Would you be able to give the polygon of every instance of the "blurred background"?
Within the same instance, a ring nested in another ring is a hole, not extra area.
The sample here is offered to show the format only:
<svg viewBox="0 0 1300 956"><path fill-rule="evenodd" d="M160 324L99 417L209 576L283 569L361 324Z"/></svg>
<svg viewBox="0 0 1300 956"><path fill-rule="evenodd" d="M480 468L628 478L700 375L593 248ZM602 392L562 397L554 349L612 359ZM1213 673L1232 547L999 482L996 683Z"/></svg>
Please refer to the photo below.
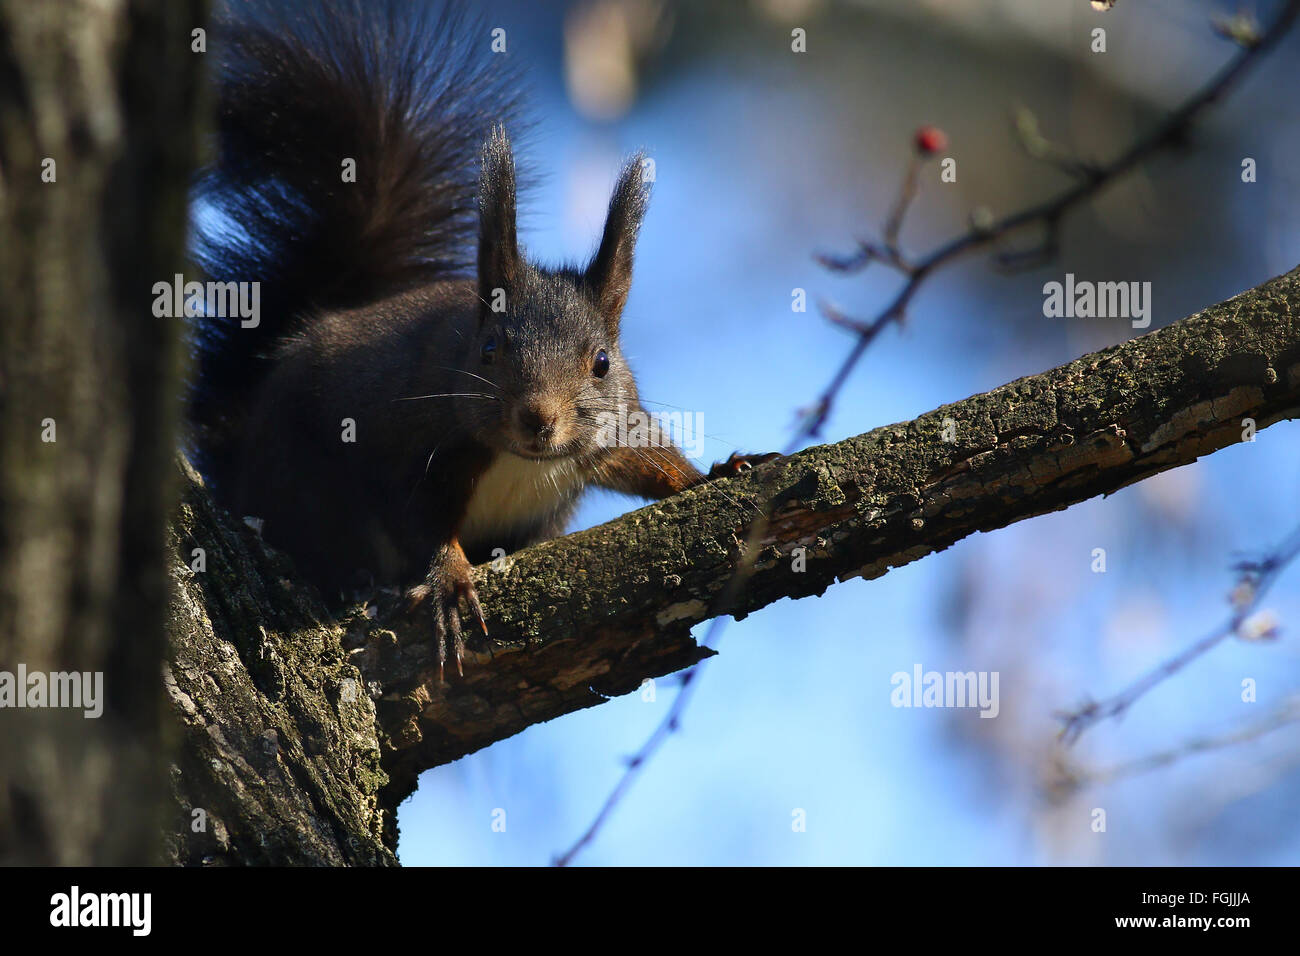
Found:
<svg viewBox="0 0 1300 956"><path fill-rule="evenodd" d="M1153 772L1109 774L1129 762L1258 723L1300 690L1300 567L1288 570L1265 603L1283 622L1277 642L1228 641L1063 752L1054 713L1113 694L1226 619L1233 562L1276 546L1300 521L1300 423L1282 423L1197 463L1068 510L970 539L873 582L849 581L817 598L779 603L727 628L682 724L578 862L596 864L1289 864L1300 863L1300 743L1293 724L1230 748L1186 755ZM1212 0L1124 0L1104 14L1084 0L740 0L726 2L484 2L486 23L506 30L509 56L526 68L536 129L521 147L540 183L521 203L522 242L542 259L579 259L594 249L619 160L642 147L654 158L656 180L622 332L646 399L702 414L707 460L783 447L794 433L797 410L818 395L851 341L816 312L821 299L862 317L877 313L899 282L887 269L836 277L815 263L814 253L851 251L855 237L877 238L907 164L916 127L932 123L947 133L958 181L944 185L931 164L902 233L904 249L920 255L964 229L976 205L1001 215L1061 190L1070 180L1024 154L1011 128L1015 108L1032 109L1044 134L1087 159L1108 160L1210 78L1235 52L1210 26L1240 6ZM1125 320L1044 319L1042 285L1072 272L1080 279L1152 282L1154 329L1300 265L1298 92L1300 35L1293 35L1197 126L1187 152L1163 155L1066 219L1061 257L1043 268L1007 278L978 256L935 275L914 302L906 330L891 330L873 346L840 398L822 438L834 442L1044 370L1137 334ZM678 689L664 677L651 703L636 694L557 720L425 775L398 815L404 864L545 864L580 836ZM890 676L919 664L926 670L999 671L1002 710L992 721L972 710L892 708ZM639 504L609 493L588 498L574 528L605 522ZM1257 160L1258 182L1241 182L1243 158ZM1106 28L1106 53L1090 52L1094 27ZM792 312L792 290L807 290L809 311ZM791 52L792 29L806 30L806 53ZM1107 550L1107 572L1092 572L1094 547ZM1257 702L1242 702L1244 679L1257 682ZM1095 808L1106 810L1106 832L1093 832ZM806 833L791 829L795 810L806 811ZM505 810L506 832L492 830L495 810ZM1062 788L1062 765L1083 782ZM1266 23L1277 3L1253 5Z"/></svg>

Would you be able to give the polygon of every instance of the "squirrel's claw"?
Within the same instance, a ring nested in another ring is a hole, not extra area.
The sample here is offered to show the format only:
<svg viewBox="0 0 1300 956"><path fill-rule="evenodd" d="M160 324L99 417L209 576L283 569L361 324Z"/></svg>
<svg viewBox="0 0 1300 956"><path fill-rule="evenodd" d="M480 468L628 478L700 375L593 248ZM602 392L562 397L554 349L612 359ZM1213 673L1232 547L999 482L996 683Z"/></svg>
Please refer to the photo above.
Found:
<svg viewBox="0 0 1300 956"><path fill-rule="evenodd" d="M449 592L442 592L432 604L431 611L433 636L437 654L440 683L445 679L445 667L449 646L454 654L458 676L463 676L463 659L465 647L459 611L457 605L457 592L453 589Z"/></svg>
<svg viewBox="0 0 1300 956"><path fill-rule="evenodd" d="M707 475L709 480L734 476L749 470L756 466L780 457L779 453L747 454L733 452L726 460L715 464Z"/></svg>
<svg viewBox="0 0 1300 956"><path fill-rule="evenodd" d="M455 655L458 676L463 677L463 668L462 663L464 651L464 643L459 611L456 605L456 596L454 592L446 611L446 620L452 639L452 645Z"/></svg>
<svg viewBox="0 0 1300 956"><path fill-rule="evenodd" d="M465 644L458 601L463 597L471 615L487 633L482 610L472 579L471 568L458 544L454 542L441 549L432 562L425 581L408 592L408 609L417 606L432 595L431 610L433 637L436 648L440 682L445 679L445 665L449 647L454 652L458 676L463 676L463 663Z"/></svg>
<svg viewBox="0 0 1300 956"><path fill-rule="evenodd" d="M483 612L475 589L472 585L465 591L464 595L471 614L480 627L484 635L488 636L488 630Z"/></svg>

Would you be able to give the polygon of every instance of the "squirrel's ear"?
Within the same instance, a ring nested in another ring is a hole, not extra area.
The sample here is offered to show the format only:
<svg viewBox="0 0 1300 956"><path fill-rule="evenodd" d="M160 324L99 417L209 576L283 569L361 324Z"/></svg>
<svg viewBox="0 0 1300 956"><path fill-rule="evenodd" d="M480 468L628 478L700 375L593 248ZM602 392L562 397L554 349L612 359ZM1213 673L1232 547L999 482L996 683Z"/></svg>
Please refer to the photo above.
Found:
<svg viewBox="0 0 1300 956"><path fill-rule="evenodd" d="M648 189L643 177L644 156L639 153L624 166L611 199L601 245L584 273L584 288L612 326L616 328L630 288L634 249L638 233L647 208Z"/></svg>
<svg viewBox="0 0 1300 956"><path fill-rule="evenodd" d="M499 125L493 128L484 144L481 155L479 197L480 227L479 235L478 270L480 293L485 301L493 301L493 290L510 286L517 275L520 259L517 244L516 219L516 175L510 142L503 127Z"/></svg>

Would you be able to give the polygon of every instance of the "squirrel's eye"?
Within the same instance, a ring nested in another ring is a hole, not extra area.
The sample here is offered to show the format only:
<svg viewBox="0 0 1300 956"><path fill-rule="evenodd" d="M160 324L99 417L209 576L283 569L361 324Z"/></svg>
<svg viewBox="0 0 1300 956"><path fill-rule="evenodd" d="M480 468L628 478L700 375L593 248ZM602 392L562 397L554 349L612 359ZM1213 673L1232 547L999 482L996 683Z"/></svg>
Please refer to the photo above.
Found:
<svg viewBox="0 0 1300 956"><path fill-rule="evenodd" d="M483 364L491 364L494 360L496 349L496 341L494 336L489 336L483 343L481 354Z"/></svg>
<svg viewBox="0 0 1300 956"><path fill-rule="evenodd" d="M607 373L609 369L610 363L607 353L602 349L597 352L595 358L593 366L593 374L599 378L603 378Z"/></svg>

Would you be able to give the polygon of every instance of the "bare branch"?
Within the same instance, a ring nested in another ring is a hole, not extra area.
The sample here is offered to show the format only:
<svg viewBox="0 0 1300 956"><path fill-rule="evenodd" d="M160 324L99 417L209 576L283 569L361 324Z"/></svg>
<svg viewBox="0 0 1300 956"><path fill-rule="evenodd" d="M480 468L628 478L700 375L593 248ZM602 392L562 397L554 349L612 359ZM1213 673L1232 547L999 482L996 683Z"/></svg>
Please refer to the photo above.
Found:
<svg viewBox="0 0 1300 956"><path fill-rule="evenodd" d="M1300 12L1300 0L1290 0L1270 26L1261 33L1256 26L1247 43L1240 26L1229 34L1243 47L1236 57L1199 91L1166 117L1158 126L1109 163L1094 166L1075 160L1065 163L1078 180L1056 196L991 223L980 223L916 261L897 254L900 269L910 276L899 293L872 320L858 320L838 312L834 321L858 331L859 337L814 407L820 411L806 423L800 437L805 439L818 436L840 390L874 338L889 325L903 320L910 302L929 275L958 258L991 245L1029 226L1044 225L1048 240L1027 256L1012 254L1009 265L1038 264L1049 253L1054 254L1056 230L1064 216L1158 152L1181 145L1200 114L1223 98L1243 75L1290 30ZM896 236L901 214L911 200L907 189L915 190L915 162L910 167L903 194L886 228L887 244L891 229ZM850 271L879 257L863 254L864 245L857 256L837 258L823 255L820 261L836 263L838 271ZM1044 155L1060 164L1065 162L1062 152L1048 147Z"/></svg>
<svg viewBox="0 0 1300 956"><path fill-rule="evenodd" d="M1071 712L1058 714L1064 725L1060 733L1061 739L1068 744L1074 743L1085 730L1104 720L1121 716L1141 697L1158 684L1172 676L1234 634L1250 640L1259 640L1268 630L1257 634L1250 631L1250 622L1258 610L1260 602L1285 567L1300 554L1300 529L1297 529L1283 544L1260 560L1240 563L1236 569L1243 574L1231 595L1233 610L1228 619L1217 629L1194 643L1117 694L1100 702L1090 701Z"/></svg>
<svg viewBox="0 0 1300 956"><path fill-rule="evenodd" d="M1054 769L1054 775L1049 785L1049 791L1053 799L1059 801L1087 787L1106 784L1166 767L1193 755L1225 749L1258 739L1277 730L1300 721L1300 696L1290 696L1271 714L1257 721L1236 729L1218 734L1190 738L1177 747L1155 753L1111 767L1095 770L1082 770L1071 767L1062 760Z"/></svg>

